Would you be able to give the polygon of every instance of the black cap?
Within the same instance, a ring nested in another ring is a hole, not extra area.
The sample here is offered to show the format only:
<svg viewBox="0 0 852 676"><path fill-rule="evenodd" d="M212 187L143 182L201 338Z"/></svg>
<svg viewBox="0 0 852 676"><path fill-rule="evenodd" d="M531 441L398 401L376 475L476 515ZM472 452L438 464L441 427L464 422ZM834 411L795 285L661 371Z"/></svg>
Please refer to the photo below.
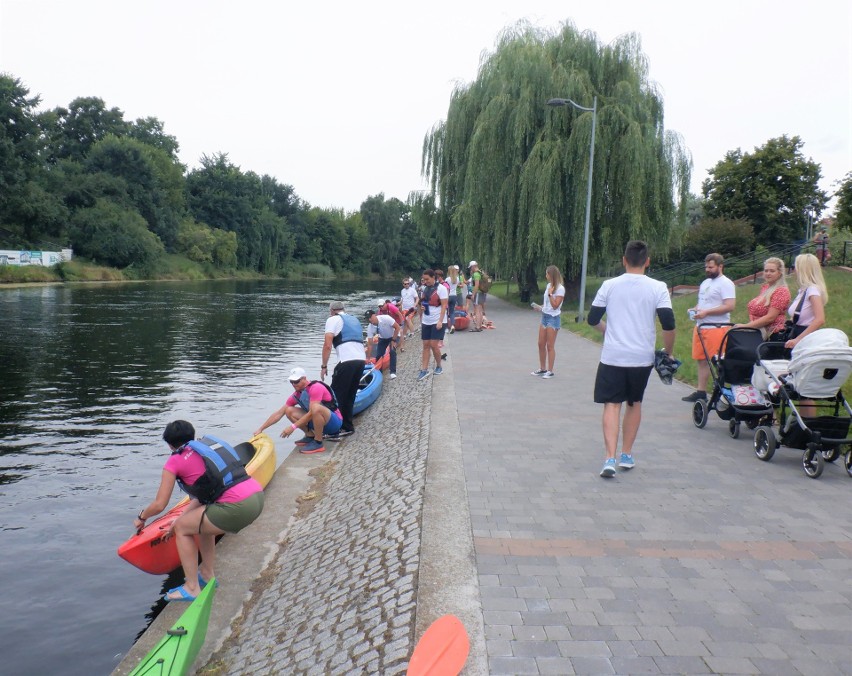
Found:
<svg viewBox="0 0 852 676"><path fill-rule="evenodd" d="M368 319L377 313L373 310L367 310L364 315L365 318Z"/></svg>

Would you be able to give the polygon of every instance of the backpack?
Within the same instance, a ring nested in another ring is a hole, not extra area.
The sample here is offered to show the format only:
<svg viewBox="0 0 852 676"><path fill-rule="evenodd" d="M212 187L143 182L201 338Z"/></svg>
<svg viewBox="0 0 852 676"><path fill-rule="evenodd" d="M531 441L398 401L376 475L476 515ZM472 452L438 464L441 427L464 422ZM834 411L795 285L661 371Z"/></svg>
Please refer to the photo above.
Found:
<svg viewBox="0 0 852 676"><path fill-rule="evenodd" d="M479 270L480 275L479 284L479 291L484 292L488 292L492 284L492 280L490 276L483 270Z"/></svg>

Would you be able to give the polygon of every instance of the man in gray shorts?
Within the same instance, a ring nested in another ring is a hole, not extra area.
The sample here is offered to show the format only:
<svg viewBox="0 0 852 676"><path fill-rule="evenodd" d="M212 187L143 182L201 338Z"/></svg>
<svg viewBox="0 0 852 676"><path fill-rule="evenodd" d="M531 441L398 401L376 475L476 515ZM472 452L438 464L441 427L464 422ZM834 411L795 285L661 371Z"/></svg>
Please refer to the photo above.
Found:
<svg viewBox="0 0 852 676"><path fill-rule="evenodd" d="M655 318L659 318L662 327L665 350L671 356L675 339L675 321L667 285L644 275L649 263L648 248L645 242L635 240L628 243L623 258L625 274L605 281L596 295L588 316L588 323L604 334L604 343L595 383L594 402L604 404L602 425L605 447L605 460L600 476L607 478L615 477L616 461L622 405L626 401L628 405L623 419L622 450L618 466L628 471L635 466L632 450L641 422L641 403L654 362L656 333ZM605 312L609 321L601 321Z"/></svg>

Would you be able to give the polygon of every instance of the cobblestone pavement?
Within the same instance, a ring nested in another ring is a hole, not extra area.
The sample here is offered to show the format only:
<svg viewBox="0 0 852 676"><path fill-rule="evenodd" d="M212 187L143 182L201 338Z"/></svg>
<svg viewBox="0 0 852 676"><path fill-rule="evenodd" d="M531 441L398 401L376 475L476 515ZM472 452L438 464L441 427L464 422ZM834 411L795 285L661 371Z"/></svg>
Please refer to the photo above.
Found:
<svg viewBox="0 0 852 676"><path fill-rule="evenodd" d="M228 674L361 674L403 674L413 646L423 499L429 427L431 380L415 383L421 342L411 339L399 360L397 380L385 379L382 397L356 421L356 434L336 444L327 441L327 461L335 466L324 495L306 517L294 520L279 555L263 575L263 582L244 611L237 633L210 661Z"/></svg>
<svg viewBox="0 0 852 676"><path fill-rule="evenodd" d="M800 466L801 452L780 448L770 463L756 459L747 430L736 441L714 412L703 431L693 427L690 407L679 399L691 390L679 383L666 388L653 373L643 408L643 421L635 450L637 468L606 481L598 475L603 460L600 407L591 401L600 346L562 330L557 339L556 378L545 380L529 375L537 366L538 315L489 299L488 315L497 329L476 334L458 334L453 344L454 376L490 674L735 674L852 674L852 525L849 507L852 482L839 462L828 466L820 480L807 479ZM562 322L573 321L573 312L564 312Z"/></svg>

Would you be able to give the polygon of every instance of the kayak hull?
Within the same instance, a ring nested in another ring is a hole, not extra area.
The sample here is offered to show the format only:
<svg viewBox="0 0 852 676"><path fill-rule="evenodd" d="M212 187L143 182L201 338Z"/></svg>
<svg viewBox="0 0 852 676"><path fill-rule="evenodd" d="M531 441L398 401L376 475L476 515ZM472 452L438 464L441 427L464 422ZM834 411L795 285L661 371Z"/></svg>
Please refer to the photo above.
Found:
<svg viewBox="0 0 852 676"><path fill-rule="evenodd" d="M144 676L148 675L167 676L183 676L188 673L200 651L205 639L216 586L214 578L205 587L198 596L188 607L166 634L132 671L129 676Z"/></svg>
<svg viewBox="0 0 852 676"><path fill-rule="evenodd" d="M468 314L464 311L460 310L456 310L454 314L454 327L456 331L465 330L469 328L470 320Z"/></svg>
<svg viewBox="0 0 852 676"><path fill-rule="evenodd" d="M183 514L189 505L189 498L185 497L166 513L148 524L137 534L132 536L118 548L118 556L145 572L152 574L166 574L179 567L180 563L175 538L165 538L175 521ZM265 488L274 474L277 465L273 441L267 434L254 436L250 441L236 445L235 449L245 461L248 474L254 478Z"/></svg>
<svg viewBox="0 0 852 676"><path fill-rule="evenodd" d="M367 366L364 370L364 374L359 385L359 389L356 395L355 402L353 409L353 414L357 414L361 413L374 403L381 394L383 383L383 377L380 370Z"/></svg>

